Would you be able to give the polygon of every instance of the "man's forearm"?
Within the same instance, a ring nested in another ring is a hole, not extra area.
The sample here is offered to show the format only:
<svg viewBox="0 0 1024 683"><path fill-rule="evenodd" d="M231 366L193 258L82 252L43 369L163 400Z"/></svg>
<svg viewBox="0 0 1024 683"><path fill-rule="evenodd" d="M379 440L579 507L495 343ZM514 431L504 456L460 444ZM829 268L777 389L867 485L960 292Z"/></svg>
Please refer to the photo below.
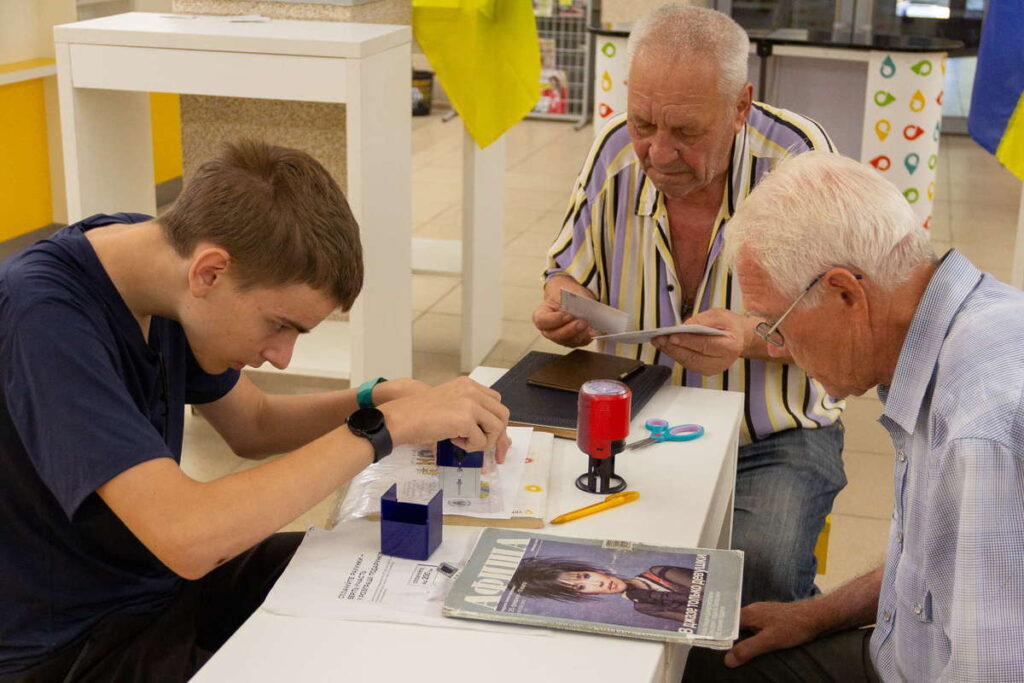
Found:
<svg viewBox="0 0 1024 683"><path fill-rule="evenodd" d="M170 457L150 460L123 471L96 491L139 540L171 570L186 578L198 578L270 535L302 514L350 479L372 461L373 449L366 439L339 428L276 461L203 483L189 478Z"/></svg>
<svg viewBox="0 0 1024 683"><path fill-rule="evenodd" d="M357 409L356 388L338 391L295 395L267 394L254 429L254 441L258 441L248 455L252 457L260 457L294 450L324 435L343 424L349 414Z"/></svg>
<svg viewBox="0 0 1024 683"><path fill-rule="evenodd" d="M842 630L855 629L875 622L884 569L884 565L849 582L830 593L809 599L807 603L809 609L813 609L813 619L821 635Z"/></svg>

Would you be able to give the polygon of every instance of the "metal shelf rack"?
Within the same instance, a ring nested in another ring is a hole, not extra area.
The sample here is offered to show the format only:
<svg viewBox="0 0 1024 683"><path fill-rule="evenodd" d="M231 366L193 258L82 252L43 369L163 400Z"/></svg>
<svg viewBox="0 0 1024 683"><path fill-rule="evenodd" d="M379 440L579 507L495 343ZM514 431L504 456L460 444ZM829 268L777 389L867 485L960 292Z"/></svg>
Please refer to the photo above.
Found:
<svg viewBox="0 0 1024 683"><path fill-rule="evenodd" d="M573 121L579 128L589 123L593 106L593 38L587 27L599 25L600 0L533 0L538 35L541 45L542 69L542 96L528 118Z"/></svg>

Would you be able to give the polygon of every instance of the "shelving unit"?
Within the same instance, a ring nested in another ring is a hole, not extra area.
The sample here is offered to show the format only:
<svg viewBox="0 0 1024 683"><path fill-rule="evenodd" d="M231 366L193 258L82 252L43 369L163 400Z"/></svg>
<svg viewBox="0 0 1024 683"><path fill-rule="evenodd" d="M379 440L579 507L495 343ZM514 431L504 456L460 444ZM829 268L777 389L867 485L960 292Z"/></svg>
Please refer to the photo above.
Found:
<svg viewBox="0 0 1024 683"><path fill-rule="evenodd" d="M588 122L593 105L593 91L592 38L587 27L599 24L600 0L533 0L539 38L541 45L542 73L542 97L528 117L532 118L575 121L580 127Z"/></svg>

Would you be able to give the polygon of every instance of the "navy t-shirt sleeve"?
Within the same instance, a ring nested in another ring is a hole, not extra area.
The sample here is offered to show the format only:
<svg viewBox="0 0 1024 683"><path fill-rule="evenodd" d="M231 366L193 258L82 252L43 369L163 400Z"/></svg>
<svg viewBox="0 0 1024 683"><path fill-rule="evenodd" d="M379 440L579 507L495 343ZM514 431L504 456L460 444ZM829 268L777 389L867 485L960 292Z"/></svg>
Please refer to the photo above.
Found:
<svg viewBox="0 0 1024 683"><path fill-rule="evenodd" d="M6 363L4 391L10 414L31 462L70 520L84 499L116 475L146 460L173 456L158 431L131 398L114 359L115 339L72 301L46 299L22 309L11 322L0 362Z"/></svg>

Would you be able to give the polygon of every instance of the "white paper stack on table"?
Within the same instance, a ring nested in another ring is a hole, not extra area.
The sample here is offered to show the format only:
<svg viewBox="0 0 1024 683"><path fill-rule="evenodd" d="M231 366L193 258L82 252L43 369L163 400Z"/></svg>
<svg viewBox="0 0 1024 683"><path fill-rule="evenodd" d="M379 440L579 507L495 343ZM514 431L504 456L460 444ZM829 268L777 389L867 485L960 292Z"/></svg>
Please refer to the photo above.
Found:
<svg viewBox="0 0 1024 683"><path fill-rule="evenodd" d="M646 343L655 337L673 334L698 334L712 336L725 336L725 331L702 325L680 325L637 331L628 331L629 316L625 312L594 300L563 289L561 293L561 306L562 310L587 321L591 327L606 333L594 339L611 343L632 344Z"/></svg>
<svg viewBox="0 0 1024 683"><path fill-rule="evenodd" d="M439 568L441 562L461 568L479 533L479 529L460 527L444 528L442 544L424 562L380 554L380 526L364 519L340 524L332 530L310 529L286 569L269 594L261 608L278 615L343 620L419 624L439 627L494 631L507 630L508 626L446 618L441 614L442 602L451 582ZM550 630L521 627L520 631L529 635L551 636Z"/></svg>

